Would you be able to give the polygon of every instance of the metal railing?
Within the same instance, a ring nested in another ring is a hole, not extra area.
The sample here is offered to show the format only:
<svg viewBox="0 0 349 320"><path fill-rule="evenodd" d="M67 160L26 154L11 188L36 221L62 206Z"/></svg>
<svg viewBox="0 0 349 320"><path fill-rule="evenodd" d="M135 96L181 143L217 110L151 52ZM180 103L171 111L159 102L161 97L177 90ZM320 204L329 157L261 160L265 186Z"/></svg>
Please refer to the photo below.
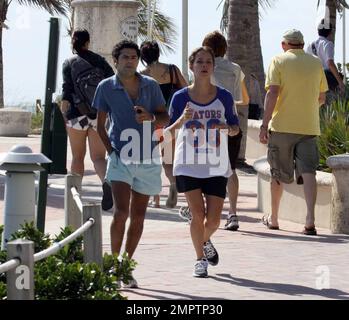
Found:
<svg viewBox="0 0 349 320"><path fill-rule="evenodd" d="M35 263L57 253L62 248L83 234L84 263L94 262L102 266L103 262L102 253L102 237L101 208L100 204L92 203L82 203L80 194L81 186L81 177L76 175L67 175L65 186L65 225L72 227L75 231L67 237L59 242L54 243L52 246L38 253L34 254L34 242L22 239L8 242L6 246L8 255L8 261L0 265L0 274L7 272L7 300L34 300L34 265ZM23 281L17 281L20 276Z"/></svg>

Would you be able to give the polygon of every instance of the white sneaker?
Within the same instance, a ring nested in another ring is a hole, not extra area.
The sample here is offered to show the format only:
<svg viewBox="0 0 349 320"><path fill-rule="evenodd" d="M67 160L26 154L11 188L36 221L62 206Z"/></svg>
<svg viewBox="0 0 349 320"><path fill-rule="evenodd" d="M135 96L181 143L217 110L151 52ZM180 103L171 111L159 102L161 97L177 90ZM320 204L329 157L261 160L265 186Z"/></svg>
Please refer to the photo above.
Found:
<svg viewBox="0 0 349 320"><path fill-rule="evenodd" d="M195 266L194 264L194 269L193 276L195 277L199 277L203 278L208 277L208 273L207 270L208 266L208 262L206 258L202 258L202 259L196 261Z"/></svg>
<svg viewBox="0 0 349 320"><path fill-rule="evenodd" d="M138 284L135 278L131 275L131 279L126 283L123 279L123 288L138 288Z"/></svg>
<svg viewBox="0 0 349 320"><path fill-rule="evenodd" d="M190 224L192 219L192 215L190 210L188 206L184 206L179 209L179 213L178 211L180 217L185 220Z"/></svg>
<svg viewBox="0 0 349 320"><path fill-rule="evenodd" d="M229 213L226 224L225 225L224 229L227 230L234 231L238 230L239 227L238 218L236 214L233 214Z"/></svg>

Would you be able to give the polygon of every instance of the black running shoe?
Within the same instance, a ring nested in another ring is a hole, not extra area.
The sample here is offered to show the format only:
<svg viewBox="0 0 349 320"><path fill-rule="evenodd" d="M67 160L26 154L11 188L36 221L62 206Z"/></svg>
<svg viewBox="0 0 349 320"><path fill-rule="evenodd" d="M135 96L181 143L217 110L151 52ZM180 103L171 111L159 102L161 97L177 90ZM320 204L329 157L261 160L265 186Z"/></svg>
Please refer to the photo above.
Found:
<svg viewBox="0 0 349 320"><path fill-rule="evenodd" d="M219 261L219 256L217 251L210 240L208 240L205 244L204 242L203 250L209 264L213 266L217 265Z"/></svg>
<svg viewBox="0 0 349 320"><path fill-rule="evenodd" d="M103 196L101 204L103 210L106 210L104 211L111 209L113 206L113 200L112 195L111 188L107 182L104 182L102 187L103 189Z"/></svg>

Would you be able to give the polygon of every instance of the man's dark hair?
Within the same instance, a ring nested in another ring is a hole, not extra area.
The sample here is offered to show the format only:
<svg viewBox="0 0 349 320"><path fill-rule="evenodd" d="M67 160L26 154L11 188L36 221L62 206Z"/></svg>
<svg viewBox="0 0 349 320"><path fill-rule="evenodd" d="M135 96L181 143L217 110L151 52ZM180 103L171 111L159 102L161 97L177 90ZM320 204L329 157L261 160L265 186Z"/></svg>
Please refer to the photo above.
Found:
<svg viewBox="0 0 349 320"><path fill-rule="evenodd" d="M144 62L148 65L154 62L158 61L160 54L160 50L157 42L155 41L146 41L142 43L140 47L141 57L140 55L142 63L144 64Z"/></svg>
<svg viewBox="0 0 349 320"><path fill-rule="evenodd" d="M84 50L82 49L85 45L87 41L88 42L90 41L90 37L89 32L85 29L75 29L72 35L72 41L73 53L78 53L78 54Z"/></svg>
<svg viewBox="0 0 349 320"><path fill-rule="evenodd" d="M332 30L332 25L330 22L327 26L325 23L325 19L322 19L318 27L318 35L326 38L331 34Z"/></svg>
<svg viewBox="0 0 349 320"><path fill-rule="evenodd" d="M126 48L129 49L135 49L137 54L138 58L140 57L140 50L138 46L135 42L128 40L122 40L121 42L117 43L114 47L112 51L112 57L116 60L118 60L119 56L120 56L121 50Z"/></svg>
<svg viewBox="0 0 349 320"><path fill-rule="evenodd" d="M225 54L227 50L227 42L224 36L218 31L214 31L206 35L202 43L202 46L207 46L211 48L214 51L215 57L223 57Z"/></svg>

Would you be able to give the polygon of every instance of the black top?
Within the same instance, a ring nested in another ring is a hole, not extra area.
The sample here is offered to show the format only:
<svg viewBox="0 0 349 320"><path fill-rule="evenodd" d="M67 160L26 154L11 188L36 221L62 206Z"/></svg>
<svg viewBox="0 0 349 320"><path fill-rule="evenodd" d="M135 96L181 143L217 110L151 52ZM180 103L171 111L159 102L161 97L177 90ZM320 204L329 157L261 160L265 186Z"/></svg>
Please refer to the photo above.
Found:
<svg viewBox="0 0 349 320"><path fill-rule="evenodd" d="M70 102L70 106L66 114L66 118L69 120L82 116L78 110L74 105L73 100L72 93L74 93L74 86L71 74L71 68L70 64L71 58L64 61L62 69L63 76L62 93L62 100L67 100ZM87 61L95 67L99 68L104 71L104 77L107 78L114 75L114 71L111 67L103 57L91 51L87 50L80 53L79 56ZM88 116L91 118L95 118L97 116Z"/></svg>
<svg viewBox="0 0 349 320"><path fill-rule="evenodd" d="M166 102L166 106L167 105L171 102L169 101L172 95L172 91L173 85L171 82L162 84L159 85L162 92L164 98Z"/></svg>
<svg viewBox="0 0 349 320"><path fill-rule="evenodd" d="M176 91L180 88L177 87L178 81L178 77L176 67L175 65L170 64L168 65L169 69L170 77L170 82L166 83L160 84L160 88L162 92L164 98L166 102L166 106L170 106L169 105L171 101L170 101L175 91Z"/></svg>

